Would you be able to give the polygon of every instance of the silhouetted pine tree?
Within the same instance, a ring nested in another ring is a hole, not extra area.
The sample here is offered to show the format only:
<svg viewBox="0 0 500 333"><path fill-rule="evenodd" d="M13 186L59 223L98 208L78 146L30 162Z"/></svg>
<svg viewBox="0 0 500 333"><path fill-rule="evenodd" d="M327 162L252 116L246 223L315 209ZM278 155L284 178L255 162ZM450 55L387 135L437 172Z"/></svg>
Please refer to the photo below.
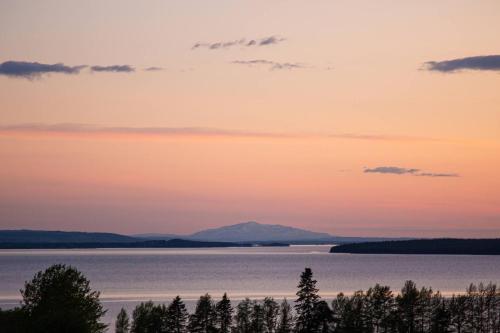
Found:
<svg viewBox="0 0 500 333"><path fill-rule="evenodd" d="M131 333L142 333L161 332L165 332L166 328L167 314L167 310L165 305L154 305L154 303L150 301L142 303L135 308L133 312L133 321L131 331Z"/></svg>
<svg viewBox="0 0 500 333"><path fill-rule="evenodd" d="M385 332L390 325L389 323L391 314L394 308L394 298L389 286L383 286L376 284L373 288L369 288L366 294L366 313L368 324L373 329L374 333Z"/></svg>
<svg viewBox="0 0 500 333"><path fill-rule="evenodd" d="M208 294L203 295L205 296L201 296L197 303L195 313L190 316L188 328L190 333L209 333L216 332L215 324L216 318L215 311L215 307L211 298L212 297Z"/></svg>
<svg viewBox="0 0 500 333"><path fill-rule="evenodd" d="M333 319L334 331L338 332L337 331L341 332L341 329L344 325L344 319L346 315L345 311L346 313L347 304L349 301L348 297L346 297L343 293L339 293L336 297L332 302L332 309Z"/></svg>
<svg viewBox="0 0 500 333"><path fill-rule="evenodd" d="M433 292L432 288L422 287L418 293L417 301L415 308L415 332L428 332L431 325L430 320L431 320Z"/></svg>
<svg viewBox="0 0 500 333"><path fill-rule="evenodd" d="M231 329L232 323L232 317L233 309L230 301L225 292L222 298L216 305L216 325L219 333L229 333Z"/></svg>
<svg viewBox="0 0 500 333"><path fill-rule="evenodd" d="M250 315L251 323L251 332L254 333L264 333L265 329L265 325L264 310L263 306L256 301L252 301L252 310Z"/></svg>
<svg viewBox="0 0 500 333"><path fill-rule="evenodd" d="M484 304L484 312L483 316L484 326L483 326L485 331L500 332L500 293L495 284L490 283L485 286L481 283L479 289L480 295Z"/></svg>
<svg viewBox="0 0 500 333"><path fill-rule="evenodd" d="M276 332L278 316L279 312L279 306L277 302L271 297L267 297L264 299L263 306L264 313L265 331L267 333L272 333Z"/></svg>
<svg viewBox="0 0 500 333"><path fill-rule="evenodd" d="M291 307L288 302L286 298L285 298L280 305L279 314L279 321L276 333L291 333L293 330L294 325L293 318L291 310Z"/></svg>
<svg viewBox="0 0 500 333"><path fill-rule="evenodd" d="M187 324L188 314L185 305L179 296L176 296L173 300L169 305L167 309L166 332L169 333L183 333L187 332Z"/></svg>
<svg viewBox="0 0 500 333"><path fill-rule="evenodd" d="M298 297L295 302L296 302L295 309L297 314L296 319L296 331L300 333L313 333L317 331L317 322L314 320L315 316L314 312L316 305L320 298L316 286L317 281L313 279L313 274L310 268L305 268L305 271L301 274L300 281L298 286L299 290L296 294Z"/></svg>
<svg viewBox="0 0 500 333"><path fill-rule="evenodd" d="M346 317L344 323L344 328L343 332L362 333L366 332L370 332L370 327L367 321L366 312L366 297L363 291L356 291L347 303L346 312Z"/></svg>
<svg viewBox="0 0 500 333"><path fill-rule="evenodd" d="M397 296L396 301L398 306L400 319L400 329L403 332L413 333L417 331L415 330L416 322L415 324L417 308L419 300L419 292L414 282L412 281L406 281L401 291L401 294Z"/></svg>
<svg viewBox="0 0 500 333"><path fill-rule="evenodd" d="M251 321L250 317L252 312L252 302L247 298L240 302L237 306L237 310L235 318L235 322L234 333L252 333Z"/></svg>
<svg viewBox="0 0 500 333"><path fill-rule="evenodd" d="M448 302L447 303L438 291L432 298L431 303L431 308L430 323L429 332L434 333L445 333L449 332L450 324L450 316Z"/></svg>
<svg viewBox="0 0 500 333"><path fill-rule="evenodd" d="M461 333L467 330L468 324L467 320L469 303L467 295L461 295L455 296L454 294L449 302L450 316L450 321L451 325L457 333Z"/></svg>
<svg viewBox="0 0 500 333"><path fill-rule="evenodd" d="M331 332L333 328L333 314L331 309L326 301L319 301L316 305L314 310L315 320L318 326L316 332L325 333Z"/></svg>
<svg viewBox="0 0 500 333"><path fill-rule="evenodd" d="M125 309L123 308L122 308L117 316L117 318L115 324L115 333L128 333L130 328L129 317Z"/></svg>

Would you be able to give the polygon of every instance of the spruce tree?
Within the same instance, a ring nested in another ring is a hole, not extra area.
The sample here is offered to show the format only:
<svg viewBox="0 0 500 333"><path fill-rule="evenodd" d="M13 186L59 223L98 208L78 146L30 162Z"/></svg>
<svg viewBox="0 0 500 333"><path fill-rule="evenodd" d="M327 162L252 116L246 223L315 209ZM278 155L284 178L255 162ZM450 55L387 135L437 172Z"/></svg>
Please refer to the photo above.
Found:
<svg viewBox="0 0 500 333"><path fill-rule="evenodd" d="M264 333L265 331L265 327L264 310L263 306L256 301L254 301L252 306L252 310L250 315L251 323L251 332L254 333Z"/></svg>
<svg viewBox="0 0 500 333"><path fill-rule="evenodd" d="M449 302L450 322L452 326L457 333L461 333L467 330L468 324L469 324L467 319L468 315L469 303L467 295L460 295L456 296L454 294Z"/></svg>
<svg viewBox="0 0 500 333"><path fill-rule="evenodd" d="M216 305L215 312L216 310L216 321L218 332L223 333L229 333L231 329L233 308L232 309L231 303L225 292L222 298Z"/></svg>
<svg viewBox="0 0 500 333"><path fill-rule="evenodd" d="M166 333L184 333L188 331L186 329L187 325L188 314L185 305L179 296L176 296L173 300L169 305L167 309L166 328Z"/></svg>
<svg viewBox="0 0 500 333"><path fill-rule="evenodd" d="M432 298L431 303L431 308L429 330L432 333L444 333L449 332L450 322L450 316L448 304L438 291Z"/></svg>
<svg viewBox="0 0 500 333"><path fill-rule="evenodd" d="M279 321L277 331L277 333L291 333L293 330L293 318L291 308L286 298L282 301L282 302L280 306L279 313Z"/></svg>
<svg viewBox="0 0 500 333"><path fill-rule="evenodd" d="M264 299L263 306L264 313L265 331L268 333L272 333L276 332L277 322L279 310L279 306L277 302L271 297L267 297Z"/></svg>
<svg viewBox="0 0 500 333"><path fill-rule="evenodd" d="M331 309L326 301L318 301L315 307L314 313L315 317L315 321L318 326L317 331L321 333L326 333L330 332L333 326L333 314Z"/></svg>
<svg viewBox="0 0 500 333"><path fill-rule="evenodd" d="M140 333L161 332L165 332L168 314L167 313L167 309L164 304L156 305L151 301L139 304L134 310L132 315L133 319L131 333Z"/></svg>
<svg viewBox="0 0 500 333"><path fill-rule="evenodd" d="M401 291L401 293L396 299L398 305L399 311L399 315L401 319L401 328L404 332L413 333L416 331L416 316L419 299L419 292L414 282L412 281L406 281Z"/></svg>
<svg viewBox="0 0 500 333"><path fill-rule="evenodd" d="M203 295L205 296L201 296L197 303L195 313L190 316L188 329L192 333L211 333L216 331L215 324L216 318L215 311L215 307L210 295L208 294Z"/></svg>
<svg viewBox="0 0 500 333"><path fill-rule="evenodd" d="M335 329L335 331L340 331L340 328L344 326L344 320L348 301L349 303L348 297L346 297L343 293L339 293L336 297L332 302L332 306L331 306L333 314L333 322Z"/></svg>
<svg viewBox="0 0 500 333"><path fill-rule="evenodd" d="M425 332L429 331L431 324L432 302L434 291L430 288L422 287L418 294L418 298L417 303L415 309L415 323L416 325L415 330L418 332Z"/></svg>
<svg viewBox="0 0 500 333"><path fill-rule="evenodd" d="M252 333L251 326L251 321L250 317L252 312L252 302L247 298L240 302L237 306L237 310L235 318L235 323L236 325L234 331L237 333Z"/></svg>
<svg viewBox="0 0 500 333"><path fill-rule="evenodd" d="M356 291L349 301L349 318L350 318L348 326L351 328L345 332L356 332L361 333L370 331L369 324L367 323L366 310L366 297L363 291Z"/></svg>
<svg viewBox="0 0 500 333"><path fill-rule="evenodd" d="M372 327L374 332L378 333L381 331L385 331L389 325L389 319L393 310L394 306L394 298L392 292L388 286L383 286L376 284L373 288L369 288L366 294L367 308L367 318L370 327Z"/></svg>
<svg viewBox="0 0 500 333"><path fill-rule="evenodd" d="M314 333L317 329L317 323L315 320L315 316L314 312L317 304L320 298L316 286L317 281L313 279L313 274L310 268L305 268L305 270L301 275L300 281L298 286L299 290L296 294L298 297L295 302L296 302L295 309L297 314L296 321L296 331L300 333Z"/></svg>
<svg viewBox="0 0 500 333"><path fill-rule="evenodd" d="M125 309L123 308L122 308L117 316L117 318L115 324L115 333L128 333L130 328L129 317Z"/></svg>

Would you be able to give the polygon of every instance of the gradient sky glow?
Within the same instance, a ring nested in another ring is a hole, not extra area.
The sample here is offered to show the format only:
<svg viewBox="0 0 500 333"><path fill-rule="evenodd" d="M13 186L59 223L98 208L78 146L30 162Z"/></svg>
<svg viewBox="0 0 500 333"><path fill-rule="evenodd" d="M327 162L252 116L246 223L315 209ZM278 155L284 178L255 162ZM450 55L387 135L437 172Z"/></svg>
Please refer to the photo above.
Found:
<svg viewBox="0 0 500 333"><path fill-rule="evenodd" d="M342 235L500 237L500 1L334 1L276 0L231 1L155 0L143 2L129 0L81 1L3 0L0 5L0 229L24 228L92 231L189 233L204 228L252 220L293 226Z"/></svg>

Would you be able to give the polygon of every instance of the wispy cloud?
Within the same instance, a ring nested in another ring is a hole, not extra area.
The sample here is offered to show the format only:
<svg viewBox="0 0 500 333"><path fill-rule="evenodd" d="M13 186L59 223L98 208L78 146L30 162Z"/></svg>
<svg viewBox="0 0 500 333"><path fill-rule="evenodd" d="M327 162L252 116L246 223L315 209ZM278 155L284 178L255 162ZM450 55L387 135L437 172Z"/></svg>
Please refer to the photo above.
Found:
<svg viewBox="0 0 500 333"><path fill-rule="evenodd" d="M262 46L268 45L277 44L281 42L287 40L284 38L282 38L274 36L270 36L256 41L257 45ZM254 42L253 40L250 42Z"/></svg>
<svg viewBox="0 0 500 333"><path fill-rule="evenodd" d="M409 168L405 168L390 166L381 166L383 167L367 168L363 171L366 173L372 173L393 174L399 174L397 175L406 174L413 174L417 173L420 169Z"/></svg>
<svg viewBox="0 0 500 333"><path fill-rule="evenodd" d="M90 72L100 72L123 73L130 73L135 72L134 66L126 65L109 65L105 66L97 65L89 66L85 65L69 66L62 63L50 64L46 64L37 62L17 61L7 61L0 64L0 75L2 75L13 78L22 78L31 80L40 78L44 75L55 74L59 73L64 74L80 74L84 68L88 68ZM160 71L164 68L152 66L150 67L144 68L144 71Z"/></svg>
<svg viewBox="0 0 500 333"><path fill-rule="evenodd" d="M164 69L161 67L157 67L153 66L151 67L145 68L144 71L161 71Z"/></svg>
<svg viewBox="0 0 500 333"><path fill-rule="evenodd" d="M255 60L237 60L230 62L233 64L243 65L252 67L255 66L265 66L272 70L283 70L302 69L308 67L303 64L299 63L281 62L270 61L270 60L257 59Z"/></svg>
<svg viewBox="0 0 500 333"><path fill-rule="evenodd" d="M66 135L77 134L90 135L94 134L111 135L122 135L157 136L210 136L233 137L263 137L286 138L290 138L298 136L293 134L265 132L210 128L198 127L103 127L83 124L64 123L60 124L25 124L5 126L0 126L0 133L9 134L61 134Z"/></svg>
<svg viewBox="0 0 500 333"><path fill-rule="evenodd" d="M379 166L381 167L369 168L365 168L363 172L368 173L393 174L400 175L408 174L422 177L459 177L459 175L455 173L441 173L427 172L423 172L419 169L415 168L407 168L391 166Z"/></svg>
<svg viewBox="0 0 500 333"><path fill-rule="evenodd" d="M459 174L455 173L431 173L425 172L423 173L416 174L419 176L432 177L459 177Z"/></svg>
<svg viewBox="0 0 500 333"><path fill-rule="evenodd" d="M337 138L353 139L364 140L371 140L392 141L441 141L441 139L428 137L411 136L399 135L394 135L372 134L367 134L345 133L341 133L337 134L331 134L327 135L328 137Z"/></svg>
<svg viewBox="0 0 500 333"><path fill-rule="evenodd" d="M199 42L193 45L191 49L207 48L205 49L213 50L226 49L234 46L249 47L267 46L270 45L277 44L286 40L286 39L281 37L275 36L270 36L265 38L255 39L250 39L242 38L238 40L227 41L213 42L205 43L207 42Z"/></svg>
<svg viewBox="0 0 500 333"><path fill-rule="evenodd" d="M478 56L455 59L442 61L431 61L424 63L424 68L430 71L435 71L447 73L458 72L456 71L467 70L492 71L500 71L500 55L490 55L486 56Z"/></svg>
<svg viewBox="0 0 500 333"><path fill-rule="evenodd" d="M78 74L80 70L88 66L83 65L75 66L67 66L62 63L50 64L45 64L37 62L13 61L7 61L0 64L0 75L4 75L10 77L14 77L31 79L38 78L45 74L55 73L70 74Z"/></svg>
<svg viewBox="0 0 500 333"><path fill-rule="evenodd" d="M136 70L134 68L128 65L118 65L100 66L96 65L91 67L91 71L96 72L124 72L128 73L133 72Z"/></svg>
<svg viewBox="0 0 500 333"><path fill-rule="evenodd" d="M8 125L0 126L0 135L58 135L69 136L73 135L96 136L135 135L133 136L156 137L192 136L215 137L242 137L289 139L297 138L308 139L312 138L327 139L345 139L350 140L383 141L432 140L425 138L383 135L345 134L339 133L335 134L288 133L278 132L252 131L198 127L109 127L70 123L54 124L38 124L26 124Z"/></svg>

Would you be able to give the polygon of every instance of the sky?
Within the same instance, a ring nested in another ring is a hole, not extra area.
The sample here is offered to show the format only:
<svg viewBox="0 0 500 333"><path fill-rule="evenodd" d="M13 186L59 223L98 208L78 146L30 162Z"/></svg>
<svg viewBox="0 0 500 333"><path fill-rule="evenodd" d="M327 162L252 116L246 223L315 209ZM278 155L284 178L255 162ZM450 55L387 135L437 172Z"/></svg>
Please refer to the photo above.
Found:
<svg viewBox="0 0 500 333"><path fill-rule="evenodd" d="M65 1L1 0L0 9L0 229L31 229L101 231L129 234L149 232L184 233L247 221L292 226L339 235L362 236L462 237L500 237L500 2L496 0L393 1L275 0L230 1L156 0L147 1L117 0Z"/></svg>

